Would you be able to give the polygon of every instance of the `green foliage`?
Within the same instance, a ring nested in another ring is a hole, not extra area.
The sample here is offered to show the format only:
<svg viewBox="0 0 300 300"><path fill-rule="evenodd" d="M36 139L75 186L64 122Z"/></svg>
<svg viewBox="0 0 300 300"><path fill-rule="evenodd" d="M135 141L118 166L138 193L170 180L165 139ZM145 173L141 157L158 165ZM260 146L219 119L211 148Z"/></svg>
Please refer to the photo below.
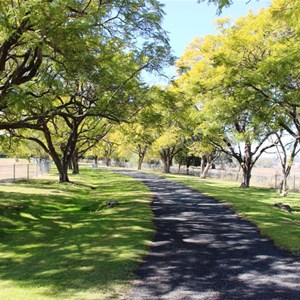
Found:
<svg viewBox="0 0 300 300"><path fill-rule="evenodd" d="M2 184L1 188L0 219L1 228L0 233L0 262L1 272L0 277L1 299L73 299L116 299L126 291L127 285L133 278L133 273L137 267L146 251L148 242L153 237L152 216L149 204L150 200L149 190L139 183L131 178L100 170L94 171L85 168L82 176L76 176L74 184L58 184L54 179L38 180L13 184ZM120 205L110 208L106 207L106 202L113 199L118 201Z"/></svg>
<svg viewBox="0 0 300 300"><path fill-rule="evenodd" d="M43 158L46 156L44 151L34 143L29 141L24 141L6 136L1 135L3 136L0 136L0 152L5 153L7 156L19 158L25 158L29 160L30 160L31 157L39 158Z"/></svg>
<svg viewBox="0 0 300 300"><path fill-rule="evenodd" d="M132 97L128 90L140 88L136 83L141 70L153 71L158 69L169 60L169 48L166 34L160 25L163 14L162 6L156 1L144 1L142 6L140 0L104 2L95 0L89 1L42 1L31 0L27 1L2 1L0 7L0 43L1 47L0 56L1 83L0 94L0 129L32 127L32 121L37 121L41 114L45 117L58 113L57 103L53 103L56 97L71 94L66 91L65 82L70 83L70 90L74 81L89 82L100 84L93 91L95 97L100 97L97 93L101 93L102 100L106 91L106 102L93 108L102 114L104 108L112 112L121 109L127 111L116 99ZM131 101L132 108L136 108L135 101Z"/></svg>

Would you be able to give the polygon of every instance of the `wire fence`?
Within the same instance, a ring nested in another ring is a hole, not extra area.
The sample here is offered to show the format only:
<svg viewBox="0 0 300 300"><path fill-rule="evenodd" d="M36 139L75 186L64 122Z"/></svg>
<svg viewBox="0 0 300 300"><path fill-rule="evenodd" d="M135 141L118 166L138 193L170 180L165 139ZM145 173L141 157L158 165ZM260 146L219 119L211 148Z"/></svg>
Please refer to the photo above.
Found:
<svg viewBox="0 0 300 300"><path fill-rule="evenodd" d="M283 177L281 174L265 174L267 175L259 174L259 175L254 172L251 176L250 185L252 186L273 188L278 189ZM208 172L207 178L212 178L242 183L243 179L242 171L213 169ZM288 177L287 182L288 189L292 191L300 191L300 176L294 175L293 174ZM191 175L200 176L200 168L190 168L188 172ZM184 167L179 173L188 173ZM176 172L176 169L174 167L173 172ZM263 170L259 171L263 173ZM178 168L177 171L178 173Z"/></svg>
<svg viewBox="0 0 300 300"><path fill-rule="evenodd" d="M44 162L34 163L27 163L29 164L20 163L8 165L0 165L0 181L3 182L14 182L18 180L27 180L43 176L49 173L51 164L50 161L42 161Z"/></svg>
<svg viewBox="0 0 300 300"><path fill-rule="evenodd" d="M251 186L273 188L278 189L283 177L281 174L270 174L270 170L261 168L259 171L260 174L254 171L251 177L250 184ZM235 170L229 170L211 169L208 173L207 178L212 178L242 183L243 179L243 175L241 171ZM187 174L196 176L200 176L201 172L199 167L190 167L188 171L185 166L180 167L176 166L171 167L171 172L174 173ZM287 178L287 185L289 190L294 191L300 191L300 176L292 174ZM142 165L142 169L146 169L162 171L163 169L160 164L148 164L146 163ZM126 163L125 167L137 168L137 164L130 164Z"/></svg>
<svg viewBox="0 0 300 300"><path fill-rule="evenodd" d="M275 174L275 169L267 168L260 168L259 171L253 169L253 170L250 182L250 186L273 188L278 189L280 184L283 177L277 169ZM215 169L211 169L208 173L207 178L212 178L235 182L242 183L243 179L243 175L241 171L229 169L227 170ZM200 176L201 172L199 167L190 167L188 171L185 165L180 167L176 166L171 166L171 173L187 174L195 176ZM300 175L291 174L288 178L287 183L288 189L292 191L300 191ZM153 163L142 163L142 170L163 171L163 166L158 161ZM128 168L137 169L137 163L127 162L116 162L112 161L112 165L115 166ZM99 161L98 164L103 166L106 163L103 161ZM85 161L91 164L95 169L95 165L90 161Z"/></svg>

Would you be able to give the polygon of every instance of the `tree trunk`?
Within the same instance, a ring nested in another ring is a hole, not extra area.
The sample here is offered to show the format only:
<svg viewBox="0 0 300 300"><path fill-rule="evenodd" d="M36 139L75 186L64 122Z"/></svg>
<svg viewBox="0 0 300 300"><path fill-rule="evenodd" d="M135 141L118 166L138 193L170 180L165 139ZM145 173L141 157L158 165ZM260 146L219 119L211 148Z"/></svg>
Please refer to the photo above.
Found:
<svg viewBox="0 0 300 300"><path fill-rule="evenodd" d="M172 155L172 151L168 148L167 149L163 149L161 152L161 159L163 163L164 169L164 173L170 173L170 168L172 164L172 159L173 159Z"/></svg>
<svg viewBox="0 0 300 300"><path fill-rule="evenodd" d="M187 157L186 162L186 175L189 175L189 169L191 162L191 161L190 157Z"/></svg>
<svg viewBox="0 0 300 300"><path fill-rule="evenodd" d="M61 161L54 160L54 162L57 168L59 175L59 183L71 182L70 181L68 175L68 163L65 163L65 164Z"/></svg>
<svg viewBox="0 0 300 300"><path fill-rule="evenodd" d="M295 157L299 151L297 149L299 142L298 140L295 141L293 145L292 152L291 150L290 157L288 163L287 162L287 154L285 150L284 146L281 140L280 139L280 144L283 150L283 156L281 159L282 172L283 178L279 186L279 192L282 196L286 196L288 191L287 180L290 174L294 161Z"/></svg>
<svg viewBox="0 0 300 300"><path fill-rule="evenodd" d="M48 150L45 146L44 149L45 149L52 159L56 167L59 174L59 183L70 182L68 175L69 160L64 157L65 158L61 158L57 152L56 153L55 149L51 143L49 143L49 148Z"/></svg>
<svg viewBox="0 0 300 300"><path fill-rule="evenodd" d="M287 181L288 178L292 167L293 161L293 159L290 159L290 162L288 166L286 167L283 166L282 172L283 178L279 186L279 191L280 195L285 196L287 195L288 188Z"/></svg>
<svg viewBox="0 0 300 300"><path fill-rule="evenodd" d="M75 151L74 155L72 157L72 162L73 170L72 174L79 174L79 161L77 153L77 151Z"/></svg>
<svg viewBox="0 0 300 300"><path fill-rule="evenodd" d="M244 159L242 163L240 163L241 167L243 171L243 181L240 187L243 188L249 188L250 186L251 173L253 165L252 159L251 144L248 140L245 144Z"/></svg>
<svg viewBox="0 0 300 300"><path fill-rule="evenodd" d="M160 152L160 157L163 163L164 167L164 173L170 173L170 168L171 168L174 156L180 152L181 150L182 152L182 148L180 148L176 149L176 146L170 146L172 147L162 149Z"/></svg>
<svg viewBox="0 0 300 300"><path fill-rule="evenodd" d="M202 179L206 179L210 168L211 168L212 164L213 163L207 163L202 173L201 174L200 178Z"/></svg>
<svg viewBox="0 0 300 300"><path fill-rule="evenodd" d="M171 162L170 158L167 158L166 161L162 161L164 162L164 173L170 173L171 163Z"/></svg>
<svg viewBox="0 0 300 300"><path fill-rule="evenodd" d="M59 182L61 183L70 182L68 175L68 172L66 171L61 171L63 172L59 172Z"/></svg>
<svg viewBox="0 0 300 300"><path fill-rule="evenodd" d="M97 167L98 163L98 158L97 154L94 158L94 163Z"/></svg>
<svg viewBox="0 0 300 300"><path fill-rule="evenodd" d="M279 191L280 195L285 196L287 195L288 186L287 185L287 178L289 177L284 175L284 177L281 181L279 187Z"/></svg>
<svg viewBox="0 0 300 300"><path fill-rule="evenodd" d="M213 166L214 154L212 151L210 154L203 155L201 161L201 174L200 178L203 179L207 178L208 173L209 171L212 167Z"/></svg>
<svg viewBox="0 0 300 300"><path fill-rule="evenodd" d="M243 176L243 181L240 187L243 188L248 188L250 187L251 171L252 168L248 166L242 166Z"/></svg>
<svg viewBox="0 0 300 300"><path fill-rule="evenodd" d="M51 157L55 164L59 174L59 183L70 182L68 175L68 170L70 159L69 161L65 155L61 158L61 154L60 156L59 153L57 153L53 144L50 136L48 131L45 130L45 135L47 139L48 137L48 147L47 152Z"/></svg>
<svg viewBox="0 0 300 300"><path fill-rule="evenodd" d="M164 164L164 171L165 173L169 173L171 172L170 170L172 163L172 158L170 154L171 153L167 153L167 157L166 155L164 162L163 160Z"/></svg>
<svg viewBox="0 0 300 300"><path fill-rule="evenodd" d="M182 165L180 163L178 166L178 172L176 173L180 174L181 168Z"/></svg>
<svg viewBox="0 0 300 300"><path fill-rule="evenodd" d="M142 168L142 164L144 160L147 150L148 147L147 146L143 147L140 145L138 145L138 157L139 155L138 164L138 170L141 170Z"/></svg>
<svg viewBox="0 0 300 300"><path fill-rule="evenodd" d="M202 174L204 173L205 167L207 164L207 158L204 154L201 158L201 162L200 169L201 170L200 172L200 176L202 179Z"/></svg>
<svg viewBox="0 0 300 300"><path fill-rule="evenodd" d="M141 170L142 168L143 159L145 159L143 157L139 157L138 162L138 170Z"/></svg>

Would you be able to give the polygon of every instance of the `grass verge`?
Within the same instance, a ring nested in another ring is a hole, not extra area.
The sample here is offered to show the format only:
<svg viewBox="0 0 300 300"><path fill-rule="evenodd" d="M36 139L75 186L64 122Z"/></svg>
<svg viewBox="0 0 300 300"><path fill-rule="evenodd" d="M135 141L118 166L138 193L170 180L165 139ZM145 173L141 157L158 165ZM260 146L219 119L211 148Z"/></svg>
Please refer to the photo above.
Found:
<svg viewBox="0 0 300 300"><path fill-rule="evenodd" d="M237 183L228 182L219 180L209 179L204 180L197 177L178 175L164 175L165 178L181 182L205 194L213 197L231 207L237 213L256 225L259 229L262 235L269 237L279 247L300 256L300 193L291 193L285 198L278 195L275 190L271 189L252 187L248 189L242 189L237 186ZM293 209L293 213L289 213L272 206L276 202L281 202L290 205Z"/></svg>
<svg viewBox="0 0 300 300"><path fill-rule="evenodd" d="M73 299L117 299L126 289L133 276L134 272L146 251L148 242L153 237L152 214L149 204L151 200L150 191L143 185L137 181L128 177L102 170L94 171L83 169L82 174L70 178L77 184L57 184L57 178L14 183L0 184L0 291L2 300L11 300L20 299L24 300ZM119 201L119 205L111 208L106 207L105 202L113 199Z"/></svg>

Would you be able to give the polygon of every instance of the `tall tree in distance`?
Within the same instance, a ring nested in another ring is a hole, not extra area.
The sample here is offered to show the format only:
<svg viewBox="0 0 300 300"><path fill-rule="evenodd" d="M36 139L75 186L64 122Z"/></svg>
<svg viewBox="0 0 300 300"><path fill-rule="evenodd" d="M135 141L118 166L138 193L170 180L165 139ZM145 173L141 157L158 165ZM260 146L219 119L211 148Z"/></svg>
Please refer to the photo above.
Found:
<svg viewBox="0 0 300 300"><path fill-rule="evenodd" d="M241 186L249 188L252 168L260 157L268 148L276 146L272 143L268 144L268 139L277 129L273 126L276 110L254 89L250 87L251 83L261 87L266 86L263 76L256 71L259 65L264 62L268 53L266 47L266 34L271 32L274 27L269 11L262 11L257 17L250 13L247 17L241 18L231 27L223 25L228 20L220 20L218 24L220 33L214 36L208 36L198 42L198 46L195 46L195 41L187 50L187 54L179 60L178 65L182 73L177 81L179 86L183 87L190 94L194 96L195 106L199 113L199 124L198 128L207 142L211 143L214 147L236 159L243 171L243 181Z"/></svg>

